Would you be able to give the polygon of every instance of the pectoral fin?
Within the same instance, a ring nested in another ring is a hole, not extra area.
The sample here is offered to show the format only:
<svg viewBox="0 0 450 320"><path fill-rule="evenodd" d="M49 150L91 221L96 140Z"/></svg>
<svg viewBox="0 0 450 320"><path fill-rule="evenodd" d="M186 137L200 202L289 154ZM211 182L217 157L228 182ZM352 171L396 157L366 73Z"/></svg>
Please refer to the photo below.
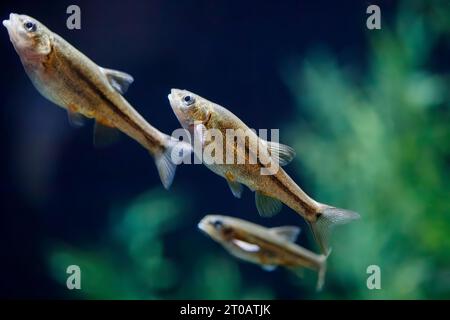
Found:
<svg viewBox="0 0 450 320"><path fill-rule="evenodd" d="M267 196L256 190L255 195L255 200L257 208L258 211L261 216L266 217L271 217L275 215L280 211L282 207L282 203L277 199Z"/></svg>
<svg viewBox="0 0 450 320"><path fill-rule="evenodd" d="M233 194L236 198L241 198L242 193L243 191L243 187L240 183L235 181L235 177L234 176L230 171L226 172L225 177L231 190Z"/></svg>
<svg viewBox="0 0 450 320"><path fill-rule="evenodd" d="M268 149L269 152L273 160L278 162L280 166L283 166L288 164L292 161L296 154L294 149L289 146L282 144L274 142L265 141L267 145Z"/></svg>
<svg viewBox="0 0 450 320"><path fill-rule="evenodd" d="M295 242L297 238L301 231L302 230L298 227L294 226L281 226L283 227L279 227L271 228L270 231L271 232L284 239L290 242Z"/></svg>
<svg viewBox="0 0 450 320"><path fill-rule="evenodd" d="M125 94L129 87L133 82L134 80L132 76L126 73L119 71L105 68L101 68L102 72L104 73L112 87L121 94Z"/></svg>
<svg viewBox="0 0 450 320"><path fill-rule="evenodd" d="M243 192L243 188L242 184L239 183L234 181L227 180L229 186L231 190L233 195L237 198L241 198L242 192Z"/></svg>
<svg viewBox="0 0 450 320"><path fill-rule="evenodd" d="M261 266L263 270L270 272L270 271L274 271L277 267L276 265L263 265Z"/></svg>
<svg viewBox="0 0 450 320"><path fill-rule="evenodd" d="M119 131L115 128L101 123L99 121L95 121L94 128L94 138L93 142L96 147L105 147L109 146L114 143L118 139L119 135Z"/></svg>
<svg viewBox="0 0 450 320"><path fill-rule="evenodd" d="M68 108L67 110L69 123L74 127L80 127L84 125L84 121L85 119L83 115L75 111Z"/></svg>

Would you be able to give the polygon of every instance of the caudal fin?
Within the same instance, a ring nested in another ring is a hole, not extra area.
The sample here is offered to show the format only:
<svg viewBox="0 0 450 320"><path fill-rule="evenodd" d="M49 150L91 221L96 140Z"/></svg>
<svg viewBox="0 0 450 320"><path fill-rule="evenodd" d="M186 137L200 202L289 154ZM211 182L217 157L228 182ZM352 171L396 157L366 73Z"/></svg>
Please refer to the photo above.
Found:
<svg viewBox="0 0 450 320"><path fill-rule="evenodd" d="M330 251L329 248L329 240L332 230L336 225L340 225L348 223L359 218L360 216L358 213L351 211L326 206L319 214L318 219L314 222L310 223L314 236L323 254L328 255Z"/></svg>
<svg viewBox="0 0 450 320"><path fill-rule="evenodd" d="M325 282L325 277L327 269L327 259L331 252L331 249L330 249L327 255L322 255L321 258L322 259L318 272L318 276L317 281L316 290L319 291L322 289Z"/></svg>
<svg viewBox="0 0 450 320"><path fill-rule="evenodd" d="M181 160L187 156L189 156L192 151L191 145L185 142L175 139L171 137L168 137L165 150L164 152L155 156L155 163L162 183L165 188L169 189L172 183L174 178L177 165L181 163Z"/></svg>

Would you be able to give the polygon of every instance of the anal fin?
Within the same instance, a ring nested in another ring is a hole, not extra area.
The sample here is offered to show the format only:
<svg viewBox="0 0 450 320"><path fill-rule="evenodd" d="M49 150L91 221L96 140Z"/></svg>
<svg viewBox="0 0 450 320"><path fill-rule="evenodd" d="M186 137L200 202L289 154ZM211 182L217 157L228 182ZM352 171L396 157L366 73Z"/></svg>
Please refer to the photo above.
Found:
<svg viewBox="0 0 450 320"><path fill-rule="evenodd" d="M277 199L265 195L258 191L256 191L255 194L255 200L258 212L263 217L271 217L275 215L280 211L282 207L282 203Z"/></svg>
<svg viewBox="0 0 450 320"><path fill-rule="evenodd" d="M115 128L111 126L103 124L103 123L99 121L95 121L94 128L93 142L96 147L105 147L110 145L114 143L118 139L119 135L119 131Z"/></svg>

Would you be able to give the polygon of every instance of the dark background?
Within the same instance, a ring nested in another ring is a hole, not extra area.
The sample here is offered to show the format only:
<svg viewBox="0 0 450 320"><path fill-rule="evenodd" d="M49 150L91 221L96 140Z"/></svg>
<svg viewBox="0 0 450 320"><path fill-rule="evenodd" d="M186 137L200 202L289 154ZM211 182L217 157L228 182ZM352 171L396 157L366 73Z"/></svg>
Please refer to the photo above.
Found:
<svg viewBox="0 0 450 320"><path fill-rule="evenodd" d="M169 134L179 126L166 98L171 88L188 89L230 109L252 128L279 128L293 116L296 103L283 79L281 70L286 67L286 61L299 60L312 49L325 46L340 64L357 64L362 68L367 65L366 8L371 3L364 1L95 1L3 1L0 5L0 17L6 20L10 12L28 14L45 24L101 66L126 71L136 79L125 98L154 126ZM110 223L110 209L115 205L122 205L148 189L162 188L152 158L138 144L124 136L114 146L104 149L93 148L92 139L92 122L79 129L70 127L65 112L40 96L27 77L4 29L0 41L1 72L0 83L1 96L0 119L1 140L0 289L0 297L53 298L66 297L67 289L53 279L48 270L45 252L53 242L63 242L74 247L94 247L104 241L104 230ZM171 190L161 192L185 194L193 207L183 226L164 241L168 254L182 242L201 239L212 250L223 250L196 231L196 223L207 213L213 212L240 216L265 225L298 224L300 220L286 207L274 223L257 216L252 194L247 189L242 200L233 198L224 180L200 165L179 167ZM240 264L241 274L250 283L264 282L281 298L301 297L280 272L272 273L264 279L254 265ZM66 7L77 3L82 9L82 30L67 30L66 25ZM311 190L310 182L301 170L287 170L306 191ZM397 5L396 1L382 1L383 21L390 19ZM300 242L307 247L313 247L307 226L301 224L304 230ZM186 277L196 270L186 270ZM282 130L281 141L287 143ZM233 259L221 252L224 259Z"/></svg>

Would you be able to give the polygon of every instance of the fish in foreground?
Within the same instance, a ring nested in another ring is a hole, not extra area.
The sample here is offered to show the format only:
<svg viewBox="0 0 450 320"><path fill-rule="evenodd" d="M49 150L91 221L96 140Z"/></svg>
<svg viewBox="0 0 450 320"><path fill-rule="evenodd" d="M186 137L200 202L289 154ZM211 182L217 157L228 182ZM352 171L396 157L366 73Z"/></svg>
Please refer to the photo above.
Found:
<svg viewBox="0 0 450 320"><path fill-rule="evenodd" d="M119 71L103 68L99 66L59 36L51 31L37 20L28 16L11 13L8 20L3 20L3 25L7 28L11 42L19 56L27 74L39 92L50 101L67 110L70 122L78 126L84 117L95 119L94 134L95 143L102 143L111 138L113 128L118 129L138 142L149 151L154 158L161 179L164 187L169 188L174 177L176 165L171 161L171 153L175 146L181 151L188 153L191 147L185 143L181 143L151 126L122 96L127 90L133 79L130 75Z"/></svg>
<svg viewBox="0 0 450 320"><path fill-rule="evenodd" d="M329 238L331 231L335 225L344 224L359 218L359 214L317 202L306 194L289 176L281 167L273 175L262 175L260 170L270 162L266 158L274 155L272 160L284 165L290 162L295 155L293 149L287 146L273 142L262 140L235 115L223 107L186 90L172 89L168 96L170 104L181 125L195 137L200 136L197 140L201 143L202 148L216 144L216 148L231 149L235 153L233 159L244 158L248 160L251 156L258 160L253 163L246 161L242 164L236 163L210 163L205 165L214 172L227 180L231 190L236 197L240 198L244 185L255 192L255 199L258 212L263 216L273 216L281 210L281 203L285 204L305 218L309 223L318 244L324 254L329 254ZM266 149L267 153L258 151L255 155L250 148L237 148L235 139L227 139L219 143L216 139L208 139L208 132L212 129L219 130L225 138L227 129L240 130L248 135L250 145L257 145L259 150ZM194 147L194 152L198 152Z"/></svg>
<svg viewBox="0 0 450 320"><path fill-rule="evenodd" d="M222 245L232 255L245 261L261 265L263 269L269 271L273 270L278 266L283 266L291 269L304 268L311 269L318 272L317 290L320 290L324 283L327 255L318 255L294 243L300 231L299 227L291 226L285 226L272 228L268 228L243 220L227 216L215 215L207 215L198 223L198 228Z"/></svg>

